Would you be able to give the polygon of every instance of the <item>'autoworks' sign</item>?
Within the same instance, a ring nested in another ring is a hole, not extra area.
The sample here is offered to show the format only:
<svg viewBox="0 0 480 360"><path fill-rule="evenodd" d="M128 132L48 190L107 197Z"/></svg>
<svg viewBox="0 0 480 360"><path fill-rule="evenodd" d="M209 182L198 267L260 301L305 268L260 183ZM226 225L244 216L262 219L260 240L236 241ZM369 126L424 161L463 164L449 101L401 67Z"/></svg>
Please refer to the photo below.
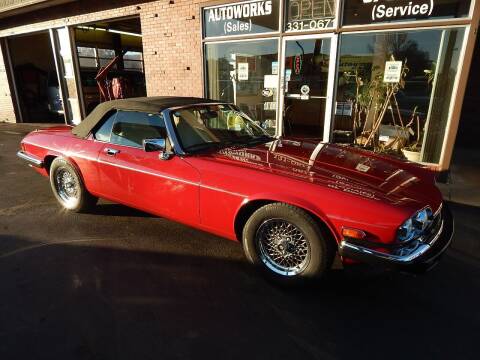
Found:
<svg viewBox="0 0 480 360"><path fill-rule="evenodd" d="M279 0L258 0L224 5L205 8L203 10L203 17L204 33L205 37L224 36L271 32L278 31Z"/></svg>
<svg viewBox="0 0 480 360"><path fill-rule="evenodd" d="M343 25L349 25L368 24L372 23L383 22L403 21L419 19L464 17L468 15L471 0L345 0L343 19Z"/></svg>

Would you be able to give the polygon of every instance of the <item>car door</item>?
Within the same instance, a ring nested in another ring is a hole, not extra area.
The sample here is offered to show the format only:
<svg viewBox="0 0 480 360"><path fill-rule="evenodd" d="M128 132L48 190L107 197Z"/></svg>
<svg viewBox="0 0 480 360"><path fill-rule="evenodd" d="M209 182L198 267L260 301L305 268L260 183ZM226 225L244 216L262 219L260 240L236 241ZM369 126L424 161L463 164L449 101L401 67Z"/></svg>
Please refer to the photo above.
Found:
<svg viewBox="0 0 480 360"><path fill-rule="evenodd" d="M112 124L105 127L111 130L108 138L98 157L99 178L102 183L105 197L124 204L189 224L196 224L199 220L199 174L197 170L179 156L174 156L167 160L160 159L159 152L145 152L142 145L142 141L147 138L166 138L167 132L163 117L158 114L119 110Z"/></svg>

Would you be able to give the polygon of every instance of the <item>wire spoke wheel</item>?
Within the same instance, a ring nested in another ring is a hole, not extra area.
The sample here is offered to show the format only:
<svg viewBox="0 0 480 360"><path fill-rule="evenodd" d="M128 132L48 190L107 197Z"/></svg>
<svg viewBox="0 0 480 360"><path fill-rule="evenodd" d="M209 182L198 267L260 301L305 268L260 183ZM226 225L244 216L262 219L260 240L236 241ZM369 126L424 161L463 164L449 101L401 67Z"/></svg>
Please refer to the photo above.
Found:
<svg viewBox="0 0 480 360"><path fill-rule="evenodd" d="M83 212L92 208L97 202L98 198L89 193L83 182L80 171L72 164L67 160L61 157L57 157L52 162L49 170L50 184L54 195L56 199L63 208L69 211L78 212Z"/></svg>
<svg viewBox="0 0 480 360"><path fill-rule="evenodd" d="M282 219L270 219L263 222L259 227L256 234L256 240L261 261L271 270L276 273L285 276L294 276L300 274L308 266L311 255L310 243L304 234L297 226L286 220Z"/></svg>
<svg viewBox="0 0 480 360"><path fill-rule="evenodd" d="M72 173L70 169L63 167L57 170L54 178L55 184L55 188L57 192L59 197L67 204L78 201L80 194L80 186L76 174Z"/></svg>

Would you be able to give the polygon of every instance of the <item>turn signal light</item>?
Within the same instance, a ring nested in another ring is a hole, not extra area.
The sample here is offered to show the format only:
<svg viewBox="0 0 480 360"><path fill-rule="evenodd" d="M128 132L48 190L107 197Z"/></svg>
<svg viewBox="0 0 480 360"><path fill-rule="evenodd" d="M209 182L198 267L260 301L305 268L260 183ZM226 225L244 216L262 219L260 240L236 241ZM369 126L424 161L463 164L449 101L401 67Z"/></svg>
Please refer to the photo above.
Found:
<svg viewBox="0 0 480 360"><path fill-rule="evenodd" d="M347 228L345 227L343 228L342 229L342 235L346 238L360 239L364 239L366 236L365 232L361 230L351 228Z"/></svg>

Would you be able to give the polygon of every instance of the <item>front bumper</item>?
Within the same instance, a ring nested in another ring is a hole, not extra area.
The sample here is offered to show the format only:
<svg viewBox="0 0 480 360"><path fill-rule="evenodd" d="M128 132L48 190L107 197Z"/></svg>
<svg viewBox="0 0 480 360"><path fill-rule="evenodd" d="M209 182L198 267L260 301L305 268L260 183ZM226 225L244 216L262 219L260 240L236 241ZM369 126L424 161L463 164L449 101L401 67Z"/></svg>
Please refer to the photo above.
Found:
<svg viewBox="0 0 480 360"><path fill-rule="evenodd" d="M427 271L437 264L440 257L451 244L454 228L453 218L447 206L444 204L441 211L439 222L434 231L425 238L409 244L404 248L398 248L394 251L386 252L376 250L366 247L345 239L340 243L339 250L341 256L359 261L365 263L383 266L387 268L414 273L421 273Z"/></svg>
<svg viewBox="0 0 480 360"><path fill-rule="evenodd" d="M34 167L41 168L45 167L44 166L44 162L40 159L34 156L23 151L18 151L17 154L18 157L28 162L28 164Z"/></svg>

